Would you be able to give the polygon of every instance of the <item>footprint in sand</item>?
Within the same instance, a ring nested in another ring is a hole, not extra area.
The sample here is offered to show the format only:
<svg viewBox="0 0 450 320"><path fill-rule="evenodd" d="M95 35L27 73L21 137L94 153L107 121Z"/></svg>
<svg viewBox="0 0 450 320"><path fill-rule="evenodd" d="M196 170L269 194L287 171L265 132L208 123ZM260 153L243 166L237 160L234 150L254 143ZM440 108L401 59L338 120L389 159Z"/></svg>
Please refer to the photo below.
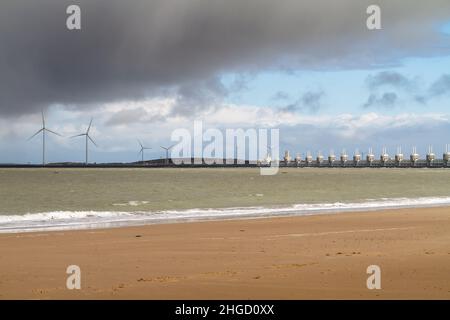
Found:
<svg viewBox="0 0 450 320"><path fill-rule="evenodd" d="M299 263L288 264L284 264L272 265L271 268L279 269L286 268L300 268L312 265L316 265L319 263L317 263L313 262L315 263L297 264Z"/></svg>
<svg viewBox="0 0 450 320"><path fill-rule="evenodd" d="M172 282L176 282L185 279L185 277L180 277L162 276L158 276L160 277L144 278L140 278L136 281L141 282L159 282L163 283Z"/></svg>
<svg viewBox="0 0 450 320"><path fill-rule="evenodd" d="M233 276L237 274L237 272L235 271L229 270L225 270L227 271L210 272L203 273L200 275L211 276L223 276L221 275L229 276Z"/></svg>
<svg viewBox="0 0 450 320"><path fill-rule="evenodd" d="M358 252L354 251L350 253L338 252L337 251L336 255L344 255L346 256L359 255L362 253L360 252ZM329 255L328 253L327 255Z"/></svg>
<svg viewBox="0 0 450 320"><path fill-rule="evenodd" d="M33 289L32 292L35 293L40 294L44 294L48 293L48 290L44 289Z"/></svg>

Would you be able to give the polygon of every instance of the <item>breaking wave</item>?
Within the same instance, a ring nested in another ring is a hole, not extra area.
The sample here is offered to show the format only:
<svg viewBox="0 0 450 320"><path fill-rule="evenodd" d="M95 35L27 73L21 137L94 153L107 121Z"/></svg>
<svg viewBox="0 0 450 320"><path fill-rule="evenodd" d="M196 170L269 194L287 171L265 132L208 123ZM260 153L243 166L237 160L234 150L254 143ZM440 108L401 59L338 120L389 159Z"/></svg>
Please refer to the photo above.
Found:
<svg viewBox="0 0 450 320"><path fill-rule="evenodd" d="M104 228L150 224L211 220L239 219L248 218L286 216L309 215L355 211L368 211L398 208L446 206L450 206L450 197L424 197L422 198L386 198L375 200L371 199L363 202L352 202L348 203L342 202L328 203L298 204L286 206L262 207L243 207L212 209L192 209L184 210L146 211L123 212L119 211L58 211L38 213L32 213L21 215L0 215L0 233L30 232L35 231L66 230Z"/></svg>

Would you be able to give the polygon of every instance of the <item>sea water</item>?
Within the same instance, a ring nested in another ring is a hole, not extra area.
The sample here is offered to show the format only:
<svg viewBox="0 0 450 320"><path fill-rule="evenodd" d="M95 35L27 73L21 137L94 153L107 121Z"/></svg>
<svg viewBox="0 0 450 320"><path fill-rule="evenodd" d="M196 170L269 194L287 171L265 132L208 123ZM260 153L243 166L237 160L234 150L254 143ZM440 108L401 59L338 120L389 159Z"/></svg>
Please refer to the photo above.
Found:
<svg viewBox="0 0 450 320"><path fill-rule="evenodd" d="M334 213L348 211L362 211L409 207L450 206L450 170L440 169L319 169L295 168L283 169L275 176L259 176L259 170L250 168L156 169L64 169L0 169L0 232L12 232L98 228L155 223L164 223L219 219L229 219Z"/></svg>

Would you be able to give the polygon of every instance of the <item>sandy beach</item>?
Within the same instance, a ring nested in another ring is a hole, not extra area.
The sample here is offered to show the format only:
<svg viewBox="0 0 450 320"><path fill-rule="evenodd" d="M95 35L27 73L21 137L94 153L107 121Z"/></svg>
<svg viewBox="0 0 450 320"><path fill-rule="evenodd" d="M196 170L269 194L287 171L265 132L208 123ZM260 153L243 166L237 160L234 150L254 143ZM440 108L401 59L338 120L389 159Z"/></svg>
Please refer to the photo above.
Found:
<svg viewBox="0 0 450 320"><path fill-rule="evenodd" d="M390 210L373 212L261 219L185 223L111 229L58 232L11 234L0 235L0 299L93 299L350 299L450 299L450 207L437 208ZM380 265L382 278L382 290L367 290L366 285L366 268L370 265ZM77 264L81 269L81 290L67 290L66 285L66 267Z"/></svg>

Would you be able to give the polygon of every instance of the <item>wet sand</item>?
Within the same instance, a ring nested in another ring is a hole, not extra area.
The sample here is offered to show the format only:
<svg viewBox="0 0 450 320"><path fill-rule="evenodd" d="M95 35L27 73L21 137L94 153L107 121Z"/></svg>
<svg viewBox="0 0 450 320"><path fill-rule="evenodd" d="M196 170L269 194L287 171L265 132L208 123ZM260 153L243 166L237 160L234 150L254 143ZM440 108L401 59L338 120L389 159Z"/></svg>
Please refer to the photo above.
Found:
<svg viewBox="0 0 450 320"><path fill-rule="evenodd" d="M450 299L450 207L391 210L374 212L262 219L185 223L112 229L0 235L0 299L241 299ZM77 264L81 269L81 290L67 290L66 285L66 267ZM381 290L368 290L366 286L368 265L378 265L381 269Z"/></svg>

